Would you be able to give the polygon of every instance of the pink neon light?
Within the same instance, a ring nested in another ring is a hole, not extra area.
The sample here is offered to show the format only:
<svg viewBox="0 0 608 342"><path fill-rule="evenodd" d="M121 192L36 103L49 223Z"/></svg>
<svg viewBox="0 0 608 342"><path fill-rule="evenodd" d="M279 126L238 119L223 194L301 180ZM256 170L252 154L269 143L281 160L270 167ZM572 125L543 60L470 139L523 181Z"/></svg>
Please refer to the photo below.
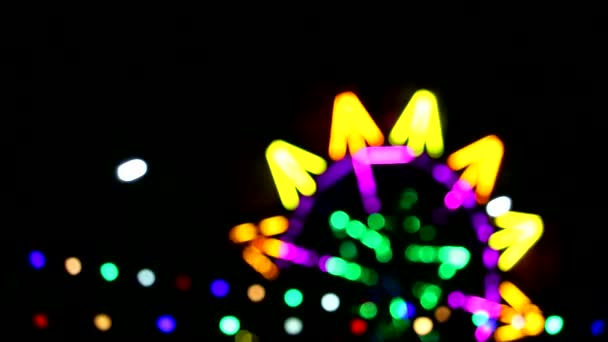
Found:
<svg viewBox="0 0 608 342"><path fill-rule="evenodd" d="M475 339L479 342L484 342L488 340L491 336L493 331L491 327L487 325L483 324L476 328L474 335L475 335Z"/></svg>
<svg viewBox="0 0 608 342"><path fill-rule="evenodd" d="M462 180L457 180L454 184L451 189L446 195L444 199L444 203L447 208L451 210L455 210L459 208L464 205L467 208L471 208L475 206L475 198L473 193L472 195L472 187L466 182Z"/></svg>
<svg viewBox="0 0 608 342"><path fill-rule="evenodd" d="M367 149L363 149L352 158L353 169L356 177L363 203L364 209L369 213L379 212L380 208L380 202L376 197L376 186L374 177L372 171L371 164L369 164L368 152Z"/></svg>
<svg viewBox="0 0 608 342"><path fill-rule="evenodd" d="M405 146L384 146L382 147L369 147L366 149L367 153L367 157L368 163L373 165L392 164L405 164L410 162L416 158L414 154L409 147Z"/></svg>
<svg viewBox="0 0 608 342"><path fill-rule="evenodd" d="M463 307L466 312L473 313L480 311L484 311L487 312L490 318L496 318L499 316L502 309L502 305L500 303L494 302L484 298L475 296L467 296Z"/></svg>

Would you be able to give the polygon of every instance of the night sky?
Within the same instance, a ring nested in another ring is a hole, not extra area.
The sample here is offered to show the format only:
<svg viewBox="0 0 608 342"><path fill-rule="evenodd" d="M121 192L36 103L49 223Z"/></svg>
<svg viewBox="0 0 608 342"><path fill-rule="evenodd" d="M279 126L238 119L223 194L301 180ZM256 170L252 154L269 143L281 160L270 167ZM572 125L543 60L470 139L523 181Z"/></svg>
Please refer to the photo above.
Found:
<svg viewBox="0 0 608 342"><path fill-rule="evenodd" d="M492 42L470 37L461 41L438 37L434 47L424 42L412 49L413 41L385 43L396 31L380 40L353 35L312 33L283 40L276 32L212 30L187 17L163 20L114 20L101 23L49 20L16 27L14 68L4 66L15 79L10 93L16 107L8 106L2 120L4 249L9 254L8 295L17 305L12 328L30 332L32 311L47 308L60 328L54 331L63 336L90 336L94 328L83 323L73 330L66 321L85 321L88 314L101 308L115 312L115 325L123 317L132 323L117 327L114 336L147 336L156 333L144 323L156 308L198 318L178 335L199 329L215 329L218 313L228 306L210 301L206 288L210 280L219 276L245 285L259 278L240 259L239 250L228 242L227 233L231 226L286 212L281 207L263 152L273 139L283 139L326 158L333 97L344 90L355 91L386 136L415 89L425 88L436 92L445 122L446 155L486 135L497 134L507 147L494 194L511 196L514 210L539 214L545 221L545 235L509 276L546 311L564 316L568 336L589 336L589 326L594 319L608 316L601 270L603 257L601 202L605 184L599 171L603 150L601 87L593 53L579 48L594 46L576 38L572 46L555 38L517 32L499 34ZM76 254L86 264L113 258L127 277L145 264L163 274L153 295L145 294L126 279L111 286L101 285L93 271L74 282L61 268L64 258ZM150 171L140 182L126 185L115 181L114 167L131 156L147 160ZM181 297L171 292L171 277L181 272L193 276L193 293ZM31 249L45 250L50 266L38 275L30 270L25 260ZM302 284L308 274L290 270L287 282ZM232 298L230 304L252 315L245 301ZM275 312L269 303L261 311L268 316ZM583 51L567 58L559 51Z"/></svg>

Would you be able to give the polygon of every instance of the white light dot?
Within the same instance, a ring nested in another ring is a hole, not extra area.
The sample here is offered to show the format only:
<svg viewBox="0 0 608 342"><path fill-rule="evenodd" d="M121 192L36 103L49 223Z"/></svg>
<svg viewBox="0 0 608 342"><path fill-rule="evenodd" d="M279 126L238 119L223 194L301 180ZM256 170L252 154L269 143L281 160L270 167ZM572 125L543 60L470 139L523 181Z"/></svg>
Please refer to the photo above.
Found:
<svg viewBox="0 0 608 342"><path fill-rule="evenodd" d="M324 310L328 312L332 312L336 311L339 307L340 303L340 300L338 296L332 293L326 293L321 299L321 305Z"/></svg>
<svg viewBox="0 0 608 342"><path fill-rule="evenodd" d="M512 202L510 198L506 196L503 196L493 199L486 204L486 210L487 214L491 217L497 217L508 212L511 208Z"/></svg>
<svg viewBox="0 0 608 342"><path fill-rule="evenodd" d="M520 330L524 328L526 324L525 318L522 316L518 314L513 316L512 321L511 323L513 327Z"/></svg>
<svg viewBox="0 0 608 342"><path fill-rule="evenodd" d="M117 167L116 174L119 180L125 182L131 182L136 180L140 178L146 174L147 170L147 166L146 162L140 159L132 159L123 163Z"/></svg>
<svg viewBox="0 0 608 342"><path fill-rule="evenodd" d="M142 269L137 273L137 277L138 281L142 286L147 287L148 287L154 284L155 280L155 276L154 272L148 269Z"/></svg>
<svg viewBox="0 0 608 342"><path fill-rule="evenodd" d="M298 335L302 330L303 326L302 322L299 318L293 317L289 317L291 318L286 319L284 324L284 328L288 335Z"/></svg>

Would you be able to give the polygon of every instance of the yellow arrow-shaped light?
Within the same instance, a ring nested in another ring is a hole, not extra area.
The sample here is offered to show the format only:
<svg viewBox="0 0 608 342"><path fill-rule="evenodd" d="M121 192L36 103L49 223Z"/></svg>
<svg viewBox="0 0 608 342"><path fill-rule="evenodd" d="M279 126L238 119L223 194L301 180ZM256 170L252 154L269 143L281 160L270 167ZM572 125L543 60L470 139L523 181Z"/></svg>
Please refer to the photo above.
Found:
<svg viewBox="0 0 608 342"><path fill-rule="evenodd" d="M306 196L310 196L314 194L317 188L315 180L311 177L309 173L318 175L324 172L327 167L327 162L320 157L293 145L281 140L274 140L268 147L266 151L266 156L271 173L276 185L280 199L284 207L289 210L293 210L299 205L299 196L297 191Z"/></svg>
<svg viewBox="0 0 608 342"><path fill-rule="evenodd" d="M348 147L350 155L354 155L368 144L371 146L381 146L384 142L384 137L381 131L356 95L351 92L346 92L336 96L334 103L330 135L329 148L329 155L332 160L337 161L345 158Z"/></svg>
<svg viewBox="0 0 608 342"><path fill-rule="evenodd" d="M489 239L488 244L492 249L499 250L504 250L501 254L498 261L498 268L503 271L507 271L511 269L541 237L543 233L543 222L540 216L532 214L510 211L495 218L495 225L503 229L492 234Z"/></svg>
<svg viewBox="0 0 608 342"><path fill-rule="evenodd" d="M412 97L401 114L394 126L389 135L389 142L393 145L404 145L407 141L407 145L411 148L417 156L423 153L425 146L429 156L436 158L441 156L444 152L444 148L441 123L439 113L437 99L433 93L427 90L418 90Z"/></svg>
<svg viewBox="0 0 608 342"><path fill-rule="evenodd" d="M540 334L544 329L545 319L540 309L535 305L531 301L517 286L510 282L504 280L499 287L499 293L508 305L504 305L500 316L500 320L508 325L501 326L497 328L494 334L495 341L500 342L504 342L517 340L527 336L535 336Z"/></svg>
<svg viewBox="0 0 608 342"><path fill-rule="evenodd" d="M455 152L448 157L447 163L450 168L455 171L465 169L460 178L473 188L475 188L477 203L482 204L487 203L493 190L503 157L504 151L504 146L500 139L494 135L489 135Z"/></svg>

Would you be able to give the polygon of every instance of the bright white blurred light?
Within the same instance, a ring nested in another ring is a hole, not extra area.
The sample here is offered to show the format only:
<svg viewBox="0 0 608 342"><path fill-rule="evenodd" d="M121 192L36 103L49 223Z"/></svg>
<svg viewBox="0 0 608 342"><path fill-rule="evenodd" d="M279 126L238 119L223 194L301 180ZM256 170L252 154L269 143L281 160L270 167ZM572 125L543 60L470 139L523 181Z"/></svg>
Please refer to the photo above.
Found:
<svg viewBox="0 0 608 342"><path fill-rule="evenodd" d="M137 279L140 284L145 287L148 287L154 284L155 280L155 276L154 272L148 269L141 269L137 274Z"/></svg>
<svg viewBox="0 0 608 342"><path fill-rule="evenodd" d="M333 312L337 310L340 304L340 301L338 296L332 293L328 293L324 295L323 295L321 299L321 305L324 310L328 312Z"/></svg>
<svg viewBox="0 0 608 342"><path fill-rule="evenodd" d="M146 174L147 170L147 166L146 162L140 159L133 159L123 163L117 167L117 171L116 172L117 176L121 181L126 182L131 182L136 180L140 178Z"/></svg>
<svg viewBox="0 0 608 342"><path fill-rule="evenodd" d="M284 328L288 335L298 335L302 330L303 326L302 322L299 318L293 317L289 317L291 318L286 319L284 324Z"/></svg>
<svg viewBox="0 0 608 342"><path fill-rule="evenodd" d="M487 214L491 217L497 217L508 212L511 208L512 202L510 198L506 196L500 196L488 202L486 206L486 210Z"/></svg>

